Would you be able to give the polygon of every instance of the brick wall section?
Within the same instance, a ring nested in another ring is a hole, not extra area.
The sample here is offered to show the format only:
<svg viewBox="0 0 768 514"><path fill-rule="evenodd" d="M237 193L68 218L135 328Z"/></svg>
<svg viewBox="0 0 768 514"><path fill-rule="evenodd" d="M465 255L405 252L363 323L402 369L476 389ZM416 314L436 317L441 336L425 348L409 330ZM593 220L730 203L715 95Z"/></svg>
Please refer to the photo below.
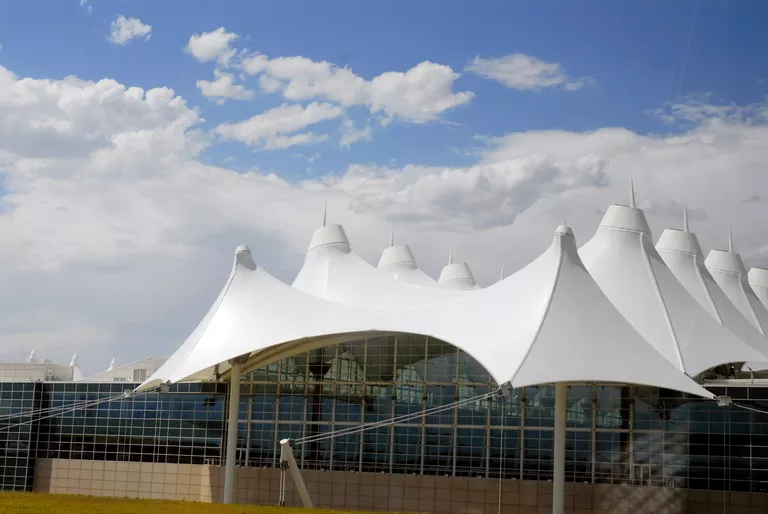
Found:
<svg viewBox="0 0 768 514"><path fill-rule="evenodd" d="M336 472L305 471L303 475L316 506L355 510L426 512L438 514L498 514L499 480L488 479ZM223 468L210 466L52 459L37 459L34 490L38 492L213 502L220 502L223 496ZM768 514L768 493L738 493L614 485L570 484L566 485L566 514ZM502 514L550 514L552 486L546 482L503 480L501 486ZM271 468L238 468L237 503L277 505L279 496L279 471ZM290 505L301 505L290 476L286 488L286 502Z"/></svg>

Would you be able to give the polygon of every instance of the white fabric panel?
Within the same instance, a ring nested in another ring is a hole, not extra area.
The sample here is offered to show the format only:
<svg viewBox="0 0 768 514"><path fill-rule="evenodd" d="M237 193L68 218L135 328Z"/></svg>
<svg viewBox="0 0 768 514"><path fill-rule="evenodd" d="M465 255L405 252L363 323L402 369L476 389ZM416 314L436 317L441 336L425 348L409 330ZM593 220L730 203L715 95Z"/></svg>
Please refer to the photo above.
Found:
<svg viewBox="0 0 768 514"><path fill-rule="evenodd" d="M748 274L748 280L751 287L764 307L768 308L768 269L762 268L752 268Z"/></svg>
<svg viewBox="0 0 768 514"><path fill-rule="evenodd" d="M678 230L666 229L655 247L674 275L686 289L712 317L727 328L742 341L748 344L765 356L763 366L768 366L768 339L756 330L728 298L705 267L704 258L695 234Z"/></svg>
<svg viewBox="0 0 768 514"><path fill-rule="evenodd" d="M761 353L740 340L718 322L693 299L668 268L653 246L648 225L642 210L613 204L608 210L595 235L580 250L580 254L589 272L613 304L642 336L680 370L692 376L720 364L765 359Z"/></svg>
<svg viewBox="0 0 768 514"><path fill-rule="evenodd" d="M731 301L752 324L758 330L764 335L768 335L768 310L758 298L748 282L746 269L739 254L729 251L713 250L708 254L705 264L715 280Z"/></svg>

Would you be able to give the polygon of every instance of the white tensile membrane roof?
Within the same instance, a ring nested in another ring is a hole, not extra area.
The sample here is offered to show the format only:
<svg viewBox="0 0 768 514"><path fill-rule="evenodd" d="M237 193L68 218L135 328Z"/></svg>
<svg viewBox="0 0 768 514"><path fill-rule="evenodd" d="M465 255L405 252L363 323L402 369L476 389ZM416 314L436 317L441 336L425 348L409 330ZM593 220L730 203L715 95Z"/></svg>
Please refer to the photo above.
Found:
<svg viewBox="0 0 768 514"><path fill-rule="evenodd" d="M717 365L738 362L765 360L765 356L738 338L716 320L692 297L666 265L653 245L650 230L642 210L635 207L633 194L631 206L615 205L610 206L593 238L580 248L579 252L589 272L613 304L645 339L655 346L658 351L685 373L694 376Z"/></svg>
<svg viewBox="0 0 768 514"><path fill-rule="evenodd" d="M425 287L436 288L439 284L431 277L418 268L415 258L409 246L403 244L399 245L395 245L394 228L393 226L389 246L383 250L378 265L378 269L382 272L397 280L411 284Z"/></svg>
<svg viewBox="0 0 768 514"><path fill-rule="evenodd" d="M474 357L499 384L509 381L512 387L558 382L614 382L653 385L709 398L714 397L663 357L623 318L594 282L580 260L571 230L561 226L556 232L551 246L538 258L520 271L489 287L448 301L426 305L387 309L354 307L321 299L280 282L255 265L247 247L238 247L231 276L213 306L190 336L159 370L137 389L144 390L165 383L209 378L228 369L227 360L248 355L247 368L254 369L293 355L339 342L346 342L370 336L390 334L420 334L450 343Z"/></svg>
<svg viewBox="0 0 768 514"><path fill-rule="evenodd" d="M689 231L686 211L683 230L667 229L663 232L656 245L656 249L668 267L683 286L712 317L728 329L741 340L757 350L763 355L768 356L768 338L756 330L752 325L733 304L719 286L704 265L704 257L696 235ZM768 368L768 357L765 357L762 363L747 363L749 368L753 370Z"/></svg>
<svg viewBox="0 0 768 514"><path fill-rule="evenodd" d="M352 306L376 308L395 308L433 303L452 299L459 295L455 292L420 286L404 281L398 281L370 264L353 252L345 231L341 225L332 224L322 226L315 230L304 260L303 266L292 284L294 288L327 300Z"/></svg>
<svg viewBox="0 0 768 514"><path fill-rule="evenodd" d="M752 268L748 274L748 282L754 292L765 308L768 308L768 269L762 268Z"/></svg>
<svg viewBox="0 0 768 514"><path fill-rule="evenodd" d="M729 251L717 250L711 250L705 260L705 264L715 280L731 301L762 335L768 335L768 311L758 298L748 283L746 270L740 255L734 252L732 237L729 230Z"/></svg>

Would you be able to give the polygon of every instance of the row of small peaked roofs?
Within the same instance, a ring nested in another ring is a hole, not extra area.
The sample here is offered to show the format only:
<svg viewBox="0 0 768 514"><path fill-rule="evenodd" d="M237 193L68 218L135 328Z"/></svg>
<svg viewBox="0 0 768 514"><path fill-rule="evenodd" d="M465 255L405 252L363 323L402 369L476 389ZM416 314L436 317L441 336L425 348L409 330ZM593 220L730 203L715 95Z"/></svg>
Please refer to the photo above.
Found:
<svg viewBox="0 0 768 514"><path fill-rule="evenodd" d="M313 235L302 268L291 286L278 281L256 265L248 247L238 247L232 272L219 297L189 338L139 389L185 380L205 380L215 376L225 378L234 360L252 370L303 351L377 335L419 334L448 342L473 356L500 384L508 381L512 387L559 382L612 382L654 385L708 397L713 396L690 378L724 364L746 365L755 371L768 368L768 311L748 283L742 259L732 251L713 251L705 261L695 235L687 230L666 230L654 248L648 222L632 200L629 206L611 205L593 237L578 250L570 227L558 226L551 246L538 258L519 271L486 288L477 288L466 263L449 263L437 283L419 269L408 246L391 244L384 252L377 269L354 253L341 225L322 225ZM768 276L768 272L752 271L754 282ZM764 295L768 290L759 283L754 288Z"/></svg>

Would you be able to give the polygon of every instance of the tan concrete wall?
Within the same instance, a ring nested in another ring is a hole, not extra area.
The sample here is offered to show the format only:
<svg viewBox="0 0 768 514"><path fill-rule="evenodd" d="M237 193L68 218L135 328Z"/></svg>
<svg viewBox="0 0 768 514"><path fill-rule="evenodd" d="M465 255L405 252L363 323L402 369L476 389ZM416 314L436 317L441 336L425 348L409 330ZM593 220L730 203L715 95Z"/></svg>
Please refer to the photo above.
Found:
<svg viewBox="0 0 768 514"><path fill-rule="evenodd" d="M355 510L426 512L441 514L498 514L499 481L492 479L437 477L363 473L305 471L304 478L316 506ZM223 496L223 468L209 466L46 459L37 459L34 491L55 493L215 502L219 502ZM572 514L768 514L768 493L739 493L615 485L566 484L566 512ZM502 513L507 514L542 514L551 512L552 484L544 482L504 480L501 485ZM277 505L279 493L279 470L268 468L238 468L237 503ZM286 504L301 505L292 481L287 473Z"/></svg>

